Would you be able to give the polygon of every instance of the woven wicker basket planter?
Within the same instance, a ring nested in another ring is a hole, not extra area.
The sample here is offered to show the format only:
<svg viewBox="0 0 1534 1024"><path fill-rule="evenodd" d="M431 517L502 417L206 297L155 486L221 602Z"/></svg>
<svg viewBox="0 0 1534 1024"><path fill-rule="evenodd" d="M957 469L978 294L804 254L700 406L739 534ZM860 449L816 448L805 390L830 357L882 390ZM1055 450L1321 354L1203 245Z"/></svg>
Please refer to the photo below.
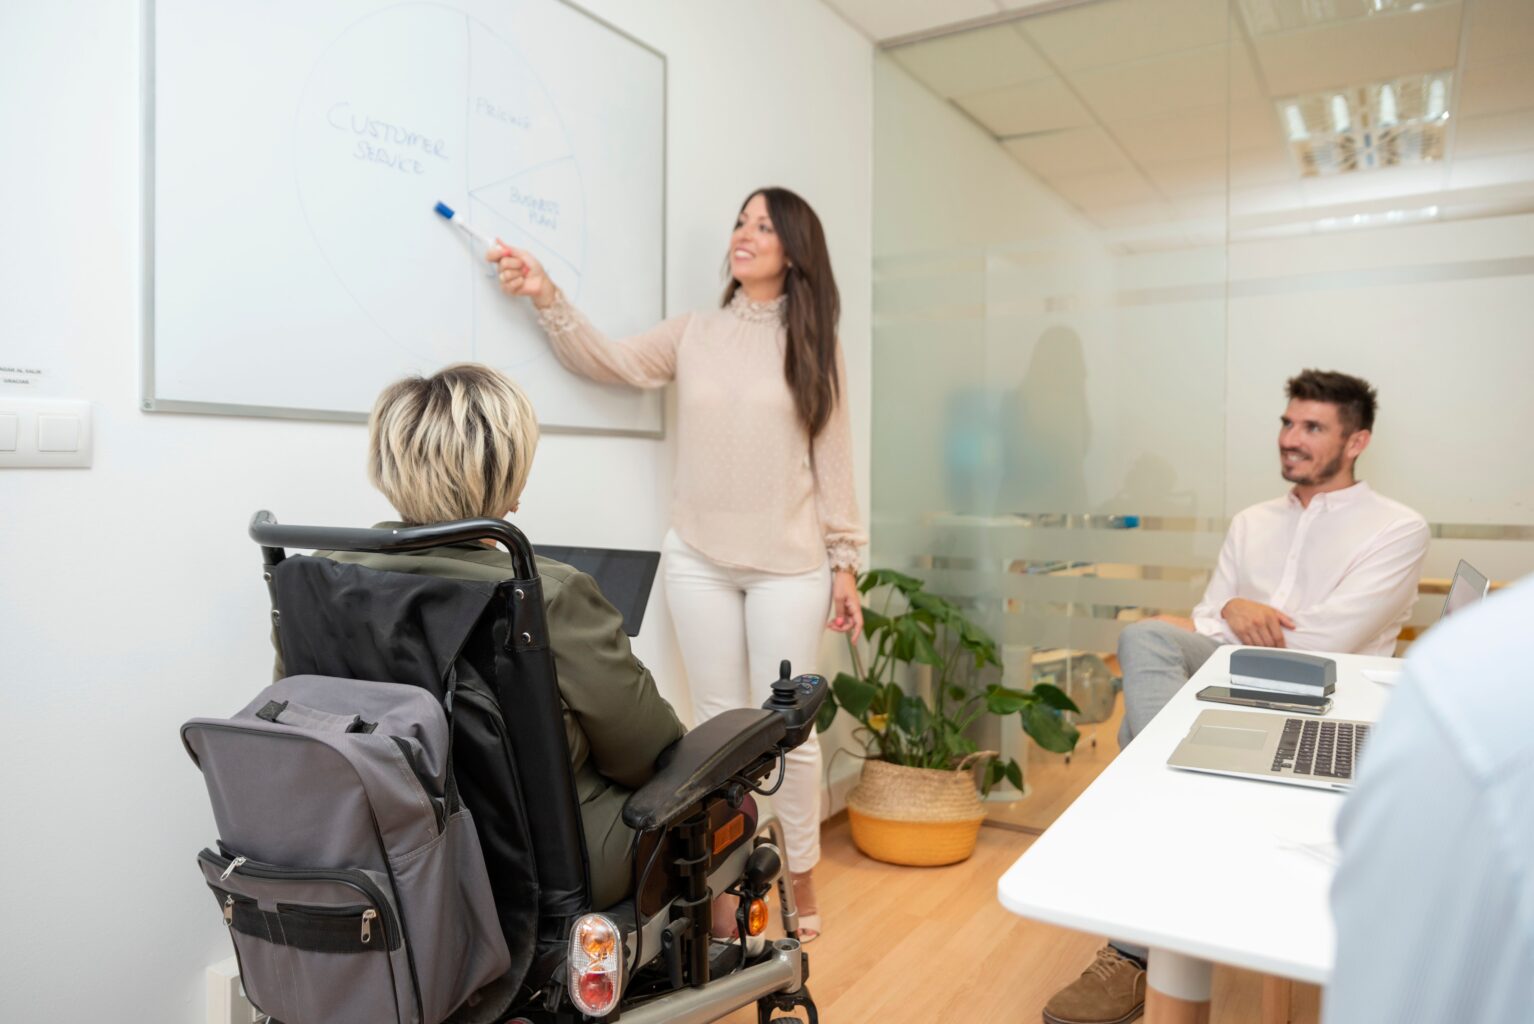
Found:
<svg viewBox="0 0 1534 1024"><path fill-rule="evenodd" d="M889 863L912 866L937 866L960 862L972 855L985 814L969 769L949 771L908 767L877 760L865 760L860 781L848 796L847 807L853 842L867 856Z"/></svg>

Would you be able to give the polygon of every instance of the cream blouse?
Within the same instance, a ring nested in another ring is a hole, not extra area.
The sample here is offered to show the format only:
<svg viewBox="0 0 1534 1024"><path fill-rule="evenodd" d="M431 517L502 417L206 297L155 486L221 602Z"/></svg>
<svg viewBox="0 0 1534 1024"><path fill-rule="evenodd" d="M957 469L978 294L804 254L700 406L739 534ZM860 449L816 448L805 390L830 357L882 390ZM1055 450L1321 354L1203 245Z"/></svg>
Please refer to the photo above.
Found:
<svg viewBox="0 0 1534 1024"><path fill-rule="evenodd" d="M829 561L832 568L858 570L858 548L868 542L861 525L853 481L851 433L846 404L845 361L838 345L836 363L841 390L830 419L812 442L800 420L783 372L786 334L781 315L784 298L757 304L738 291L725 309L679 315L633 337L610 342L562 294L538 316L558 359L567 369L597 382L655 389L676 380L678 409L678 459L673 500L673 527L681 539L720 565L785 574L807 572Z"/></svg>

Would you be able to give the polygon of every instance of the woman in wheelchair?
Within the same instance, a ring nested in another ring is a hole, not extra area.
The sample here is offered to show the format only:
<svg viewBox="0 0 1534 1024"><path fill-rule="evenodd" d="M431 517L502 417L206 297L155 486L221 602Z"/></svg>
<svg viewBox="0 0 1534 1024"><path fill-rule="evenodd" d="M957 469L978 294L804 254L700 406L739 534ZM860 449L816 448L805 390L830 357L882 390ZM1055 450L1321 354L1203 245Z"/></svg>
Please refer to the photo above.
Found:
<svg viewBox="0 0 1534 1024"><path fill-rule="evenodd" d="M629 795L653 776L658 755L685 731L668 702L660 696L651 673L633 654L618 611L606 600L589 574L538 555L550 647L555 661L566 732L589 859L592 907L605 909L627 897L632 885L635 834L620 818ZM524 393L507 376L481 364L456 364L427 378L409 377L389 386L378 398L370 417L368 475L404 521L379 526L420 525L478 517L503 517L517 509L540 434L535 412ZM486 543L473 542L398 554L322 551L316 555L386 571L495 582L515 577L511 555Z"/></svg>
<svg viewBox="0 0 1534 1024"><path fill-rule="evenodd" d="M252 518L251 537L261 543L279 647L276 675L312 680L383 680L424 687L442 700L457 738L444 791L472 812L511 966L449 1013L455 1024L525 1021L566 1023L623 1017L638 1024L715 1020L755 1001L761 1022L800 1008L817 1021L781 849L783 829L774 819L760 837L753 793L812 735L827 687L820 676L790 677L786 660L762 707L729 710L687 733L630 647L620 616L587 574L533 553L525 538L497 520L517 509L540 432L529 400L511 380L486 366L459 363L430 376L400 380L381 393L370 417L368 475L403 520L367 531L281 526L265 511ZM786 938L768 941L766 896L777 884ZM391 994L402 977L421 1000L415 959L407 972L389 972ZM428 970L451 975L463 963L427 953ZM270 795L258 777L252 800L265 810ZM283 547L321 548L311 557L288 558ZM415 869L390 855L389 871ZM567 752L572 772L559 781Z"/></svg>

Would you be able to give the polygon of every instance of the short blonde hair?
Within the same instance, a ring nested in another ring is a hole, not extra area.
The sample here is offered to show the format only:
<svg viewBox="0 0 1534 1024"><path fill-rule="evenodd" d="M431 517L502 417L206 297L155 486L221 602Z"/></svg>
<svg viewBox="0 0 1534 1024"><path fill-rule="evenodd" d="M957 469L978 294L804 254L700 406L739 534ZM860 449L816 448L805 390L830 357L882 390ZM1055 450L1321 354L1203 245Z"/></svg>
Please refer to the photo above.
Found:
<svg viewBox="0 0 1534 1024"><path fill-rule="evenodd" d="M426 524L481 516L500 517L516 503L526 483L539 436L536 414L523 391L508 376L481 364L459 362L429 377L411 376L389 386L378 397L369 420L368 477L409 524Z"/></svg>

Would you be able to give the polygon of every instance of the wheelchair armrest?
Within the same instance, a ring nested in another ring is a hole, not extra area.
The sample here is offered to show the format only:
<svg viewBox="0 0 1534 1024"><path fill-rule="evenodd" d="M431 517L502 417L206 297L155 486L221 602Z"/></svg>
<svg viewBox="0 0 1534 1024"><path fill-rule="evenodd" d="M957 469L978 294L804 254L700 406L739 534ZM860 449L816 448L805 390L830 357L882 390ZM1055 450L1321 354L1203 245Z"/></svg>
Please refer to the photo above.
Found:
<svg viewBox="0 0 1534 1024"><path fill-rule="evenodd" d="M657 761L658 772L626 801L622 818L629 827L639 831L656 829L669 825L705 797L764 756L774 754L786 731L782 717L774 712L757 709L736 709L724 712L692 730L663 751Z"/></svg>

